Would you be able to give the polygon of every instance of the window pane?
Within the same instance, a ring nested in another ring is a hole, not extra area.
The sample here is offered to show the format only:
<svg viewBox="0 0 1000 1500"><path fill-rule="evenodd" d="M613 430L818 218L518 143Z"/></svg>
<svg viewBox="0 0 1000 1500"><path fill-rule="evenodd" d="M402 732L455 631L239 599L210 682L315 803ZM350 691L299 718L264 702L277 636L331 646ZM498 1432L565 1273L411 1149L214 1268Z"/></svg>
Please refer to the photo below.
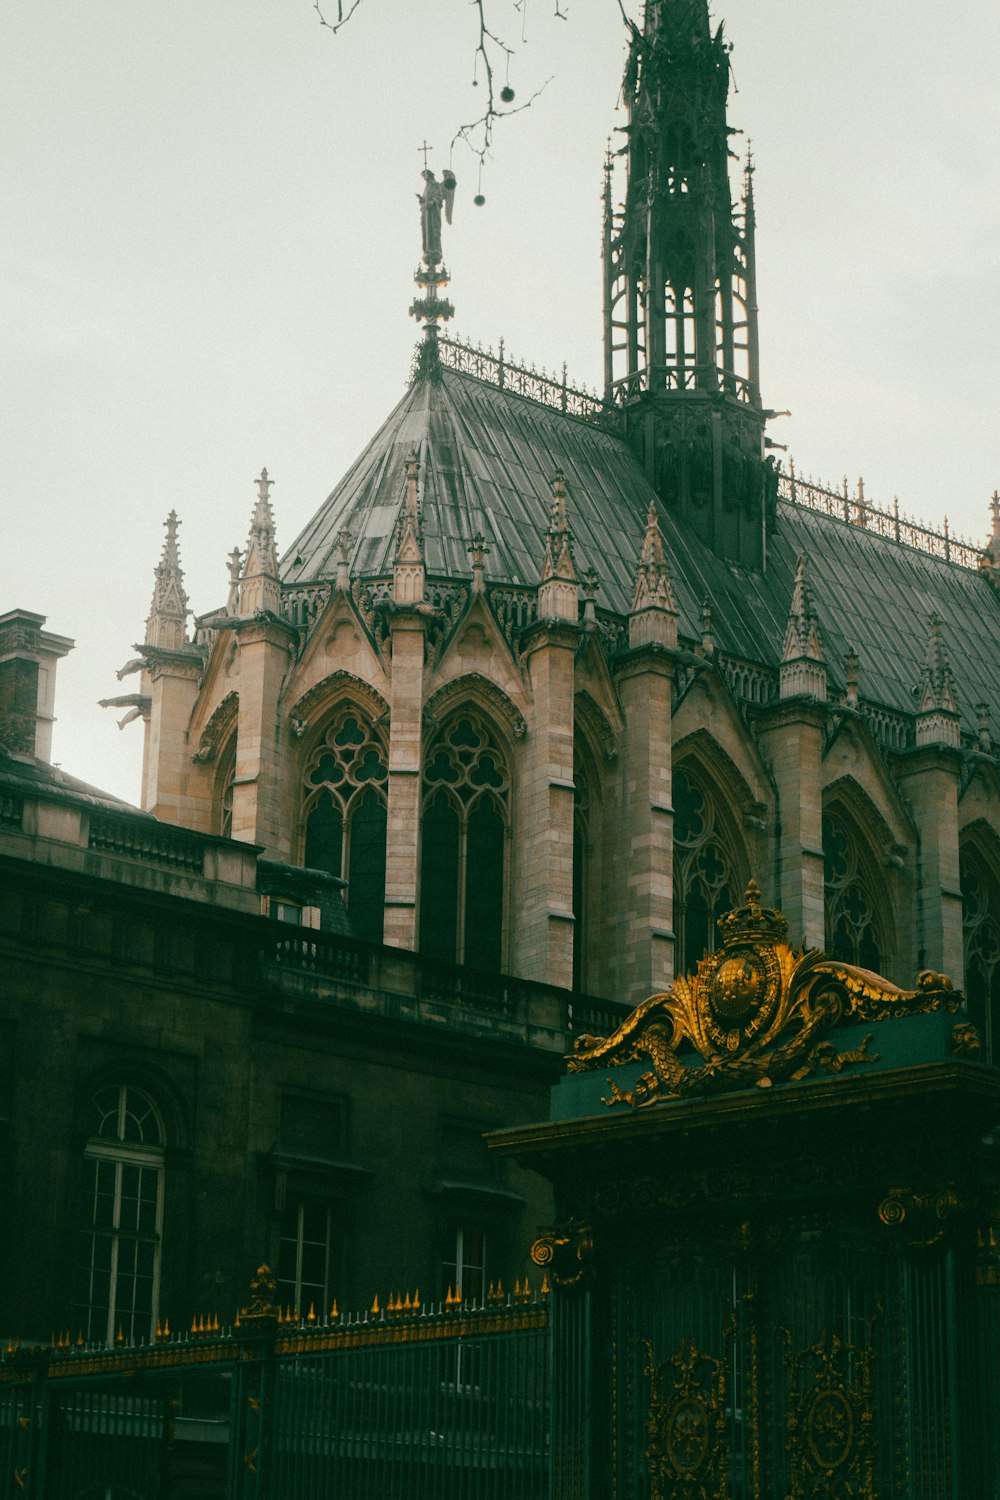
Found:
<svg viewBox="0 0 1000 1500"><path fill-rule="evenodd" d="M385 803L374 790L367 790L354 808L350 826L350 867L347 897L352 925L358 936L372 942L382 942L385 897L387 812Z"/></svg>
<svg viewBox="0 0 1000 1500"><path fill-rule="evenodd" d="M339 878L342 874L342 854L343 820L340 808L330 793L324 791L309 814L306 830L305 863L307 867L323 870Z"/></svg>
<svg viewBox="0 0 1000 1500"><path fill-rule="evenodd" d="M501 968L502 946L505 823L491 798L477 802L468 818L464 952L464 961L479 967L497 970Z"/></svg>
<svg viewBox="0 0 1000 1500"><path fill-rule="evenodd" d="M422 836L420 913L420 949L422 953L452 962L456 960L458 914L459 818L445 794L440 794L430 803L424 814Z"/></svg>

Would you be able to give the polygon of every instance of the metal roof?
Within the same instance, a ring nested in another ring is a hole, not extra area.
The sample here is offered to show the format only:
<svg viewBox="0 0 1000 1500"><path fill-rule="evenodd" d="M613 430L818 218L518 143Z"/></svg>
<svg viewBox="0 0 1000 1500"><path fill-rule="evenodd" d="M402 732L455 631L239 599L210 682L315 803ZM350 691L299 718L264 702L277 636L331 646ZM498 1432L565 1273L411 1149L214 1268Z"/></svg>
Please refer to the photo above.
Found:
<svg viewBox="0 0 1000 1500"><path fill-rule="evenodd" d="M545 551L553 473L563 469L578 572L593 566L601 580L597 606L619 614L628 613L652 487L623 439L597 425L456 370L443 369L438 381L420 375L284 557L280 570L286 586L324 581L336 573L336 536L346 526L353 536L352 572L369 578L391 574L396 520L404 492L404 459L414 447L419 455L426 566L431 578L469 578L468 543L480 532L489 546L486 582L536 586ZM718 557L675 521L658 500L679 611L681 637L698 642L703 599L711 601L713 636L721 652L774 669L780 658L797 559L807 554L809 581L834 692L844 685L843 659L850 648L858 652L860 696L902 714L914 713L932 612L939 614L965 733L976 734L980 700L990 704L994 723L1000 723L1000 601L984 576L970 569L798 505L779 502L778 525L768 540L766 571L747 571Z"/></svg>

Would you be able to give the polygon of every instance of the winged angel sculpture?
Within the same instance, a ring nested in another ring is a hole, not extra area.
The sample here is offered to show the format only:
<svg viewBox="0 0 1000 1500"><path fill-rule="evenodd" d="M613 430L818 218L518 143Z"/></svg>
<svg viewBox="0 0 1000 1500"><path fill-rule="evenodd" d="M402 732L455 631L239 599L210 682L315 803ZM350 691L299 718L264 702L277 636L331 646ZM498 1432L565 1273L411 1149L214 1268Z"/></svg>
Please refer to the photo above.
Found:
<svg viewBox="0 0 1000 1500"><path fill-rule="evenodd" d="M874 1033L867 1033L858 1046L841 1048L831 1034L855 1025L932 1011L959 1012L962 1002L947 976L929 970L919 974L915 990L906 992L866 969L830 959L819 950L793 950L786 941L787 921L778 911L760 906L760 888L751 880L742 906L720 918L721 948L701 960L695 975L677 979L669 991L647 998L610 1037L579 1036L566 1062L570 1072L604 1069L645 1060L650 1064L630 1089L620 1088L612 1078L606 1104L640 1106L659 1098L687 1096L804 1078L818 1071L837 1073L847 1065L878 1062L878 1054L868 1051ZM952 1034L953 1050L975 1050L973 1027L957 1025Z"/></svg>

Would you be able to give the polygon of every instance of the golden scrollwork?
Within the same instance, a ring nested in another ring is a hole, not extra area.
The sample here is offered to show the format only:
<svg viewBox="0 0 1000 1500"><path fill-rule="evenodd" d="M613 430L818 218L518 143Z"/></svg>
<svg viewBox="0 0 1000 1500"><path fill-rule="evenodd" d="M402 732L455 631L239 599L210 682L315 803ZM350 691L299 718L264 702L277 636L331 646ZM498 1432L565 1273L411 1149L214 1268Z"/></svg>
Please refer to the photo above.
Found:
<svg viewBox="0 0 1000 1500"><path fill-rule="evenodd" d="M837 1333L827 1328L813 1345L792 1355L790 1331L783 1329L789 1349L785 1362L789 1370L788 1405L786 1421L791 1485L788 1500L876 1500L874 1444L873 1373L873 1319L867 1322L867 1337L863 1347L848 1343Z"/></svg>
<svg viewBox="0 0 1000 1500"><path fill-rule="evenodd" d="M605 1104L638 1107L662 1097L673 1097L801 1079L817 1072L838 1073L846 1067L879 1061L877 1053L868 1051L871 1033L852 1049L838 1047L829 1035L835 1028L938 1010L957 1012L962 1001L947 977L929 970L919 974L915 990L905 991L864 969L831 960L818 950L796 951L786 943L787 921L778 911L761 906L759 886L750 881L744 904L719 920L723 946L701 960L694 976L678 978L669 991L647 998L610 1037L579 1035L566 1064L570 1072L609 1068L647 1059L651 1065L627 1090L610 1078Z"/></svg>
<svg viewBox="0 0 1000 1500"><path fill-rule="evenodd" d="M941 1241L961 1207L961 1201L950 1184L936 1192L915 1193L905 1188L892 1188L879 1204L877 1214L880 1224L887 1230L902 1233L907 1244L914 1248L928 1248Z"/></svg>
<svg viewBox="0 0 1000 1500"><path fill-rule="evenodd" d="M684 1339L676 1354L658 1363L649 1340L639 1341L645 1356L643 1372L651 1384L645 1455L649 1470L650 1500L728 1500L730 1492L728 1469L729 1447L726 1413L727 1368L725 1359L715 1359L701 1352L691 1340Z"/></svg>
<svg viewBox="0 0 1000 1500"><path fill-rule="evenodd" d="M564 1223L547 1230L535 1240L530 1249L530 1257L533 1263L546 1271L557 1286L568 1287L580 1283L588 1273L593 1250L593 1236L591 1228L571 1217Z"/></svg>

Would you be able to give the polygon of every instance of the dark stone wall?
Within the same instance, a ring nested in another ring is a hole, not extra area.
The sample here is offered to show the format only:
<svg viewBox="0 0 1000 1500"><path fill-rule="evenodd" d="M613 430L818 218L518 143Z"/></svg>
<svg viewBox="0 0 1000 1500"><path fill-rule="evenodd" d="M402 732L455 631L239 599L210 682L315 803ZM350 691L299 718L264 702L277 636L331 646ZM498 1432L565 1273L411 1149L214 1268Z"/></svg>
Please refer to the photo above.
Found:
<svg viewBox="0 0 1000 1500"><path fill-rule="evenodd" d="M278 924L93 878L0 859L0 1158L6 1204L0 1227L0 1331L29 1339L65 1328L75 1337L73 1294L88 1103L101 1083L132 1082L155 1099L166 1123L166 1187L160 1308L176 1329L201 1312L231 1319L259 1262L274 1263L281 1194L310 1193L334 1206L337 1267L331 1289L343 1310L418 1288L424 1300L440 1296L442 1242L455 1221L482 1223L488 1236L488 1277L525 1275L529 1242L551 1213L547 1186L534 1173L478 1155L478 1131L545 1118L549 1085L562 1065L557 1055L396 1018L327 996L285 995L265 962L283 930ZM317 1139L305 1139L315 1118Z"/></svg>

